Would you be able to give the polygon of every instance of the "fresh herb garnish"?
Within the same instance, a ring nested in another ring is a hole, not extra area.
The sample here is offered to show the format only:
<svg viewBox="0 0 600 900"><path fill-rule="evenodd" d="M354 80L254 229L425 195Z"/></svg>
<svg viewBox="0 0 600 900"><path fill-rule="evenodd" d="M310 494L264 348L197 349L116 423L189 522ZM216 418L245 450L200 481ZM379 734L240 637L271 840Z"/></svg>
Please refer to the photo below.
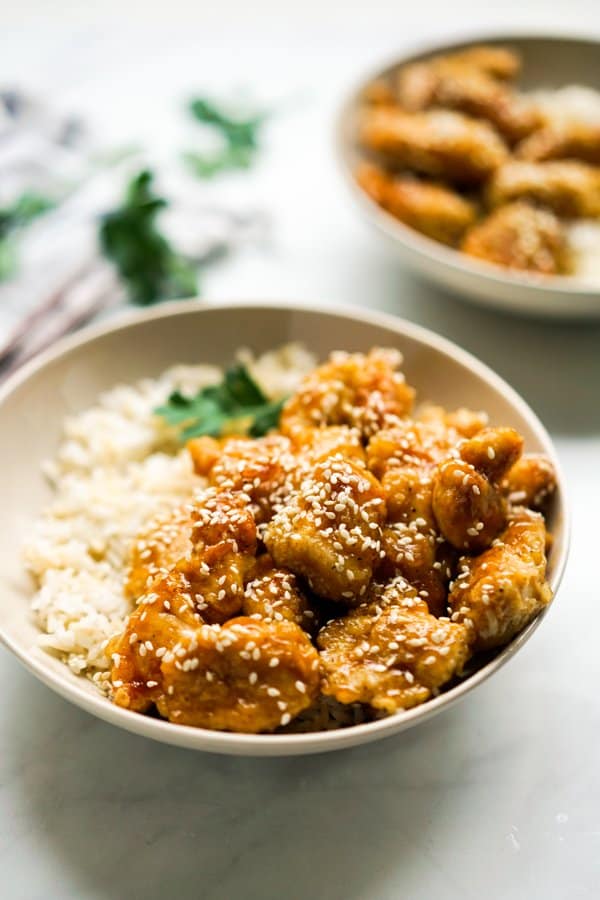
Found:
<svg viewBox="0 0 600 900"><path fill-rule="evenodd" d="M23 229L42 214L53 208L55 204L52 199L32 191L25 191L10 206L0 209L0 279L8 277L16 269L16 256L15 237L17 232Z"/></svg>
<svg viewBox="0 0 600 900"><path fill-rule="evenodd" d="M254 437L260 437L277 426L284 400L270 401L242 364L237 364L227 370L221 383L203 388L193 397L186 397L178 391L172 393L165 404L154 411L167 422L179 430L179 437L184 442L193 437L204 436L218 437L227 434L247 434Z"/></svg>
<svg viewBox="0 0 600 900"><path fill-rule="evenodd" d="M169 242L158 230L157 216L169 203L153 192L153 172L145 170L135 176L129 183L122 206L105 216L101 222L99 234L101 246L104 253L115 265L126 286L130 301L142 305L149 305L158 301L192 296L197 293L197 274L194 266L175 251Z"/></svg>
<svg viewBox="0 0 600 900"><path fill-rule="evenodd" d="M217 130L220 134L224 142L222 149L213 153L202 153L191 150L183 155L187 164L198 177L209 178L222 171L249 168L252 164L259 147L259 134L267 114L259 114L243 119L234 119L212 101L202 98L196 98L189 103L189 111L196 120Z"/></svg>

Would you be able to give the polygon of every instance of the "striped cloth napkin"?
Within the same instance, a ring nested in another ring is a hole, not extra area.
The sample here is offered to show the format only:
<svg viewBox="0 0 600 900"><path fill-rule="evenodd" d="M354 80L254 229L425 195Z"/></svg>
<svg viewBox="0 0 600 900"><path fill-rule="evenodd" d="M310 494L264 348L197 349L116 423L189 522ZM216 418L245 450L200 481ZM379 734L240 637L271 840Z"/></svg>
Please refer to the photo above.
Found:
<svg viewBox="0 0 600 900"><path fill-rule="evenodd" d="M0 211L12 205L18 197L31 192L50 199L54 205L15 237L16 272L0 280L0 380L61 336L127 302L113 266L104 259L97 244L98 222L103 213L117 206L129 176L147 162L139 151L131 153L107 151L82 119L57 114L44 103L17 90L0 90ZM160 225L178 249L199 264L229 252L242 243L262 239L268 227L267 217L261 211L240 212L191 199L198 194L183 180L168 173L170 205Z"/></svg>

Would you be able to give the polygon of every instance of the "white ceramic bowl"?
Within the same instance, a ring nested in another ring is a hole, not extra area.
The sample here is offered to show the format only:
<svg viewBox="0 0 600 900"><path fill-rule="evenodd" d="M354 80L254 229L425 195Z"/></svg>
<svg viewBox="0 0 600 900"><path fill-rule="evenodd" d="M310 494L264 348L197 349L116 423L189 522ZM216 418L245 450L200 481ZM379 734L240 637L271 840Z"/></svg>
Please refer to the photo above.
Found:
<svg viewBox="0 0 600 900"><path fill-rule="evenodd" d="M492 422L514 426L524 435L527 450L545 452L558 468L559 488L550 524L556 538L549 565L549 581L556 592L567 556L568 536L563 479L550 437L529 407L502 379L473 357L441 337L400 319L348 309L324 311L295 305L233 305L204 307L197 302L173 303L131 315L114 324L96 326L66 340L25 367L0 390L0 494L0 638L31 672L55 691L100 718L156 740L202 750L232 754L281 755L327 751L378 739L417 724L453 703L492 674L525 644L543 617L539 617L491 661L462 683L422 706L382 720L342 730L300 735L241 735L184 727L131 712L110 704L88 680L74 676L66 666L37 646L38 632L29 607L34 587L25 573L20 549L32 524L51 495L41 471L41 463L55 453L63 419L92 405L99 393L119 383L155 376L174 363L227 363L241 344L260 352L289 341L300 341L322 358L333 349L366 350L374 345L398 347L404 355L406 376L422 397L452 407L464 405L489 411Z"/></svg>
<svg viewBox="0 0 600 900"><path fill-rule="evenodd" d="M361 153L356 141L356 120L364 87L376 78L385 77L407 63L426 59L437 54L458 51L474 44L508 45L521 53L524 68L517 82L524 90L555 89L577 83L600 91L600 42L581 38L482 35L456 43L425 48L400 58L363 78L344 104L338 118L336 137L338 154L347 183L360 211L393 248L401 262L423 277L479 305L499 308L508 312L551 318L600 318L600 286L591 286L571 277L540 277L512 272L470 257L429 238L402 223L377 205L356 182L353 174Z"/></svg>

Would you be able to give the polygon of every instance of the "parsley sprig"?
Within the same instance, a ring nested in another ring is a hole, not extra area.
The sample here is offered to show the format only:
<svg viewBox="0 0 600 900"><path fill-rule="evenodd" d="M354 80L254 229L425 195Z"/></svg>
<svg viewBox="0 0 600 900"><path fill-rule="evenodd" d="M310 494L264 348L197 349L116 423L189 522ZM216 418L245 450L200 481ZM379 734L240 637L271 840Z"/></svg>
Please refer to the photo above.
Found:
<svg viewBox="0 0 600 900"><path fill-rule="evenodd" d="M219 151L212 153L202 153L192 150L183 155L188 166L198 177L209 178L225 170L246 169L252 165L259 147L259 133L267 117L264 112L244 119L234 119L213 102L205 98L197 97L189 103L189 111L196 120L217 130L223 139L224 145Z"/></svg>
<svg viewBox="0 0 600 900"><path fill-rule="evenodd" d="M184 442L194 437L203 436L219 437L225 434L246 434L257 438L277 427L284 400L270 401L242 364L237 364L226 370L222 383L202 388L194 397L187 397L178 391L172 393L165 404L154 411L168 423L178 429L180 441Z"/></svg>
<svg viewBox="0 0 600 900"><path fill-rule="evenodd" d="M149 305L161 300L181 298L195 295L198 289L196 269L189 261L177 253L166 238L158 229L157 218L160 212L168 206L167 200L157 195L153 189L154 174L144 169L129 182L122 205L104 217L99 228L100 243L104 253L115 265L127 289L129 300L140 305Z"/></svg>
<svg viewBox="0 0 600 900"><path fill-rule="evenodd" d="M7 277L13 273L16 267L16 251L15 240L17 233L25 228L41 215L54 207L55 203L52 199L33 191L25 191L10 205L0 209L0 280Z"/></svg>

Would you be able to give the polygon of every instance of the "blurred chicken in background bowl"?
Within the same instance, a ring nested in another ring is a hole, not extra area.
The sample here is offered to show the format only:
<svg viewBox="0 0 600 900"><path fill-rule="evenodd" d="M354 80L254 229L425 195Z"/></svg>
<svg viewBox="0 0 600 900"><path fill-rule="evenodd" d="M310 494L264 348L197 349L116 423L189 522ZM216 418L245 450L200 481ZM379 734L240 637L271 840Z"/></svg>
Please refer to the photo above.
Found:
<svg viewBox="0 0 600 900"><path fill-rule="evenodd" d="M511 311L551 317L600 317L600 61L596 41L541 37L499 37L436 48L398 60L361 84L344 106L339 120L338 145L344 172L363 214L391 241L402 261L425 277L476 302Z"/></svg>

